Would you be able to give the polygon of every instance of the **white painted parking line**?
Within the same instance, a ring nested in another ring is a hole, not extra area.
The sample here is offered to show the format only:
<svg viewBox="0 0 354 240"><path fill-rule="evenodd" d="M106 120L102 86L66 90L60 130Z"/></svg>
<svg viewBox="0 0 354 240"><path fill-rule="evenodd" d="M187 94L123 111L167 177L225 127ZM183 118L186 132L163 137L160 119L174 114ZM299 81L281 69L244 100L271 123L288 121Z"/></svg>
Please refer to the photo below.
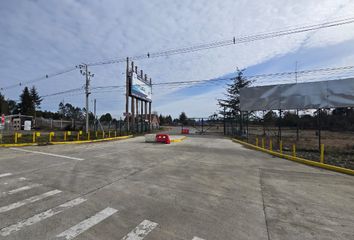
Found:
<svg viewBox="0 0 354 240"><path fill-rule="evenodd" d="M118 211L116 209L108 207L87 219L83 221L63 232L56 236L57 238L62 239L70 240L74 238L90 228L109 217Z"/></svg>
<svg viewBox="0 0 354 240"><path fill-rule="evenodd" d="M192 240L206 240L201 238L195 236L195 238L194 236Z"/></svg>
<svg viewBox="0 0 354 240"><path fill-rule="evenodd" d="M6 206L0 207L0 213L2 213L18 208L27 204L35 202L41 200L59 193L63 191L57 190L53 190L39 195L34 196L24 200L17 202L11 204Z"/></svg>
<svg viewBox="0 0 354 240"><path fill-rule="evenodd" d="M21 177L20 178L8 180L8 181L1 183L1 185L8 185L10 182L10 184L15 183L22 181L29 180L27 178Z"/></svg>
<svg viewBox="0 0 354 240"><path fill-rule="evenodd" d="M158 224L154 222L152 222L148 220L144 220L134 229L132 231L122 238L122 240L141 240L145 238L154 228L158 226Z"/></svg>
<svg viewBox="0 0 354 240"><path fill-rule="evenodd" d="M82 198L77 198L73 200L72 200L53 208L35 215L31 217L21 221L17 223L4 228L0 230L0 235L3 236L7 236L14 232L18 231L27 226L30 226L39 222L45 219L49 218L62 212L70 208L78 205L86 201L86 199Z"/></svg>
<svg viewBox="0 0 354 240"><path fill-rule="evenodd" d="M38 154L46 155L60 158L64 158L69 159L81 161L85 159L79 158L68 156L56 154L43 152L31 150L16 148L10 148L10 149L18 151L33 153Z"/></svg>
<svg viewBox="0 0 354 240"><path fill-rule="evenodd" d="M23 191L29 190L33 188L41 186L43 184L39 184L35 183L33 184L32 184L25 186L5 192L0 193L0 197L4 196L9 195L15 194Z"/></svg>
<svg viewBox="0 0 354 240"><path fill-rule="evenodd" d="M2 173L4 174L0 174L0 178L10 176L13 174L11 173Z"/></svg>

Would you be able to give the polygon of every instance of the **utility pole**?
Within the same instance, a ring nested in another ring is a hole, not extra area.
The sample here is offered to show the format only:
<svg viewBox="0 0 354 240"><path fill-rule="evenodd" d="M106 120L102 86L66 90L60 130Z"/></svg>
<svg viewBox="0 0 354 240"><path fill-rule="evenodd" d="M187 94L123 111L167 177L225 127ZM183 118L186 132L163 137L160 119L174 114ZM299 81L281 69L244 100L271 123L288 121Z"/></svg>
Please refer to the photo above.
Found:
<svg viewBox="0 0 354 240"><path fill-rule="evenodd" d="M126 129L128 133L130 130L129 121L130 123L129 108L129 73L129 59L127 56L126 63L126 103L125 108L126 124Z"/></svg>
<svg viewBox="0 0 354 240"><path fill-rule="evenodd" d="M94 99L94 129L96 132L96 99Z"/></svg>
<svg viewBox="0 0 354 240"><path fill-rule="evenodd" d="M94 74L90 74L92 73L88 71L88 65L86 64L81 64L80 66L79 64L80 72L84 77L85 75L85 95L86 105L85 110L86 108L86 133L90 132L89 131L89 95L91 94L89 90L90 83L91 77L94 77Z"/></svg>

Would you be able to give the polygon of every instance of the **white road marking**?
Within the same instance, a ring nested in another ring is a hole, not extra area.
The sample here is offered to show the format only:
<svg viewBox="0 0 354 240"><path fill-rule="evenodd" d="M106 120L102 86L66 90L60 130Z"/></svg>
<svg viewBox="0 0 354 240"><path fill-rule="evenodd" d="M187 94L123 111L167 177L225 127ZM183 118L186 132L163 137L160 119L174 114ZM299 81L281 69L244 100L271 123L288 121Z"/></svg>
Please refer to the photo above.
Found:
<svg viewBox="0 0 354 240"><path fill-rule="evenodd" d="M81 161L85 159L73 157L62 155L50 153L43 152L31 150L16 148L10 148L10 149L18 151L27 152L32 153L45 155L52 156L60 158L64 158L69 159Z"/></svg>
<svg viewBox="0 0 354 240"><path fill-rule="evenodd" d="M29 180L23 177L21 177L21 178L9 180L9 181L2 183L2 185L8 185L10 183L15 183L19 181L22 181Z"/></svg>
<svg viewBox="0 0 354 240"><path fill-rule="evenodd" d="M86 201L86 199L82 198L77 198L73 200L72 200L53 208L35 215L31 217L21 221L17 223L4 228L0 230L0 235L3 236L7 236L14 232L21 230L23 227L30 226L39 222L45 219L49 218L66 210L70 208L80 204Z"/></svg>
<svg viewBox="0 0 354 240"><path fill-rule="evenodd" d="M74 238L90 228L109 217L118 211L118 210L108 207L87 219L70 228L56 236L58 238L62 238L68 240L70 240Z"/></svg>
<svg viewBox="0 0 354 240"><path fill-rule="evenodd" d="M0 193L0 197L3 196L10 195L20 192L24 191L37 187L41 186L43 184L39 184L36 183L32 184L25 186L15 189L11 190L7 192Z"/></svg>
<svg viewBox="0 0 354 240"><path fill-rule="evenodd" d="M0 174L0 178L10 176L13 174L11 173L3 173L5 174Z"/></svg>
<svg viewBox="0 0 354 240"><path fill-rule="evenodd" d="M148 220L144 220L134 229L132 231L122 238L122 240L141 240L145 238L154 228L158 226L158 224L154 222L152 222Z"/></svg>
<svg viewBox="0 0 354 240"><path fill-rule="evenodd" d="M195 238L194 236L192 240L206 240L201 238L195 236Z"/></svg>
<svg viewBox="0 0 354 240"><path fill-rule="evenodd" d="M0 207L0 213L2 213L18 208L27 204L35 202L41 200L59 193L63 191L57 190L53 190L48 192L47 192L40 195L37 195L21 201L17 202L11 204L6 206Z"/></svg>

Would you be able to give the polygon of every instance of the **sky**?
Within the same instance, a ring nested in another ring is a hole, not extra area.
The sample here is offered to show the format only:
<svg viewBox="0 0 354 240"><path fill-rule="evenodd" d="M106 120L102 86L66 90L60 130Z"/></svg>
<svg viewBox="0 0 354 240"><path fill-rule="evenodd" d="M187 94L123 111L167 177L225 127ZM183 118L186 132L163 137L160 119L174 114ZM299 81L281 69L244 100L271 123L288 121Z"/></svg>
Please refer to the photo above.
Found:
<svg viewBox="0 0 354 240"><path fill-rule="evenodd" d="M238 37L308 25L350 17L354 17L354 1L346 0L271 0L265 1L257 0L173 0L137 0L133 1L119 0L60 0L1 0L0 5L0 86L4 87L37 78L69 68L82 63L87 63L110 59L117 59L159 51L206 43ZM187 81L234 76L236 68L245 69L245 74L250 75L288 71L294 71L296 61L298 70L354 65L354 24L347 25L225 47L178 55L135 61L136 65L152 78L153 83L177 81ZM214 84L153 88L153 110L165 115L170 114L175 117L184 110L189 117L207 117L218 110L217 99L222 98L225 91L225 81ZM33 83L41 95L45 95L83 86L85 81L79 70ZM115 118L121 117L124 110L124 90L112 90L99 93L94 91L90 96L90 110L93 105L93 99L97 99L97 111L99 115L110 111ZM91 82L91 86L125 85L125 63L114 64L90 67L90 71L95 74ZM61 100L84 108L85 101L83 91L77 93L46 97L42 103L42 109L56 111ZM1 91L8 98L17 100L24 85ZM271 83L275 79L263 79L263 83Z"/></svg>

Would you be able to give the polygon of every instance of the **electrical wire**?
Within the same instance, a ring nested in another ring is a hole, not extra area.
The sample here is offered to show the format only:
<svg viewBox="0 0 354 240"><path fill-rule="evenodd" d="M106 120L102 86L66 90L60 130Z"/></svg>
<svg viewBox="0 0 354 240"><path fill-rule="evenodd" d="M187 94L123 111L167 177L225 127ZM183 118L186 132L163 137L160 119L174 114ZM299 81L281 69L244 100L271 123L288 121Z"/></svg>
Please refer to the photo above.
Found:
<svg viewBox="0 0 354 240"><path fill-rule="evenodd" d="M331 21L310 25L292 28L284 30L270 32L246 36L219 41L184 47L175 49L165 50L157 52L143 54L131 57L130 56L130 60L139 60L152 58L163 57L174 55L206 50L216 48L224 47L232 45L256 41L289 35L312 31L320 29L334 27L354 23L354 17ZM66 69L55 73L49 74L30 80L14 84L0 88L0 90L5 90L40 81L74 71L78 67L74 66ZM126 61L126 58L121 58L115 59L89 63L88 66L95 66L111 64L121 63Z"/></svg>
<svg viewBox="0 0 354 240"><path fill-rule="evenodd" d="M354 66L345 66L341 67L336 67L324 68L305 70L294 72L285 72L273 73L254 75L245 75L244 77L252 82L253 85L268 85L272 83L277 83L277 84L289 82L294 82L294 75L297 74L298 82L306 82L326 79L331 80L328 78L340 78L353 76L354 74L353 72L347 72L354 70ZM152 86L161 88L176 89L186 88L187 86L194 87L198 87L208 85L214 85L223 84L228 81L236 80L236 77L231 77L225 78L204 79L200 80L182 81L152 83ZM126 86L124 85L110 85L106 86L95 86L91 88L92 93L101 93L112 92L116 91L125 90ZM79 92L83 90L83 87L79 88L76 88L54 93L41 96L43 98L62 95L70 93ZM267 77L272 79L272 81L268 81ZM274 82L274 78L281 78L275 81ZM317 78L313 76L318 75ZM83 93L77 93L82 95Z"/></svg>

